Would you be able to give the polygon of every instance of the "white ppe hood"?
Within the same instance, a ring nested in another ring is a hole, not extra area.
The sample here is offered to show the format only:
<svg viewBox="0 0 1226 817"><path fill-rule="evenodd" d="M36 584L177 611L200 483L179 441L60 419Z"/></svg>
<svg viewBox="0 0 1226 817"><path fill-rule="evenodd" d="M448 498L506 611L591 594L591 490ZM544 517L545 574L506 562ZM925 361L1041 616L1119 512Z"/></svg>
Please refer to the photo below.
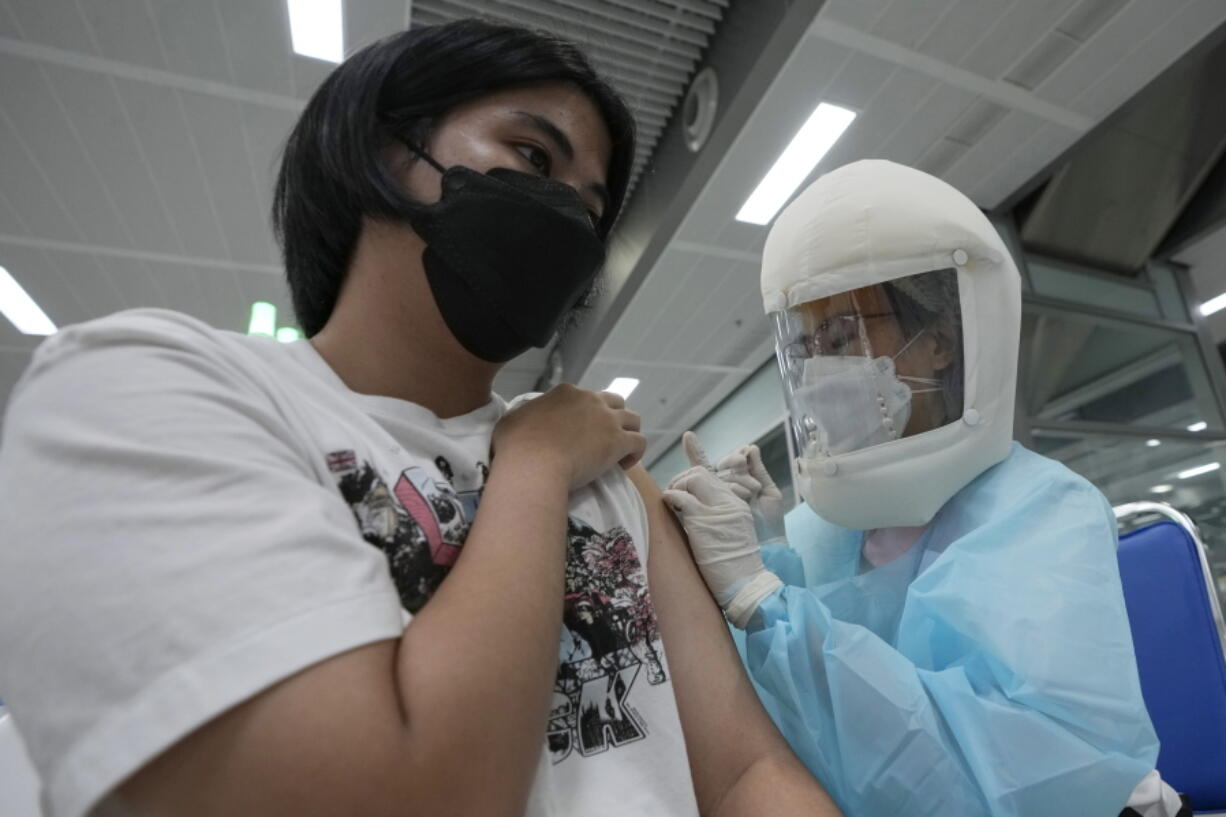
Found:
<svg viewBox="0 0 1226 817"><path fill-rule="evenodd" d="M819 178L778 215L765 244L761 277L764 306L768 314L822 298L892 280L924 270L956 269L961 314L965 372L962 420L927 431L847 453L824 456L811 450L798 450L797 476L800 493L816 513L835 525L860 530L927 524L946 501L975 477L1007 456L1011 446L1020 319L1020 286L1017 268L997 232L979 209L952 186L928 174L887 161L867 160L846 165Z"/></svg>

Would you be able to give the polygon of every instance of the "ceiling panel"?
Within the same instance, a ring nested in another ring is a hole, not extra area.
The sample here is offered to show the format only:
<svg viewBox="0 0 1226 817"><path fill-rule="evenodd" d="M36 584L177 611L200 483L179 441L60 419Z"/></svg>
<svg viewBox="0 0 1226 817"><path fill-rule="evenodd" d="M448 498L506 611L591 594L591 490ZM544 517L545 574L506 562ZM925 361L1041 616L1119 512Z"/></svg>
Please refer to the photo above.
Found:
<svg viewBox="0 0 1226 817"><path fill-rule="evenodd" d="M128 308L131 304L128 298L111 277L104 264L94 255L62 251L44 250L35 257L31 270L46 270L45 274L58 276L64 280L82 306L82 312L77 319L90 319ZM49 316L58 326L71 322L70 316L57 310ZM0 242L0 250L7 259L11 253L10 246Z"/></svg>
<svg viewBox="0 0 1226 817"><path fill-rule="evenodd" d="M58 100L104 190L114 215L122 222L124 235L131 238L131 244L154 252L183 252L184 246L176 226L169 217L167 205L142 148L138 132L110 77L48 64L43 68ZM77 221L90 221L95 214L72 203ZM104 234L95 240L110 243L120 240ZM44 161L55 162L55 156L47 156Z"/></svg>
<svg viewBox="0 0 1226 817"><path fill-rule="evenodd" d="M97 55L94 39L74 0L60 0L56 2L32 2L28 0L4 0L4 4L9 11L17 32L21 38L50 45L73 52Z"/></svg>
<svg viewBox="0 0 1226 817"><path fill-rule="evenodd" d="M13 128L3 134L0 151L5 156L6 176L11 168L16 185L5 188L13 193L31 229L44 236L55 235L126 247L132 247L132 237L116 211L115 204L83 149L77 127L65 113L56 91L48 82L43 65L0 54L0 98L7 100L0 114ZM47 186L52 200L62 207L48 207L42 201L26 206L25 197L41 198ZM27 172L8 166L10 160L17 165L28 164ZM71 229L64 229L65 211L66 207Z"/></svg>
<svg viewBox="0 0 1226 817"><path fill-rule="evenodd" d="M947 14L957 5L956 0L909 0L893 3L869 30L872 34L914 49L925 41L930 33L942 25ZM992 5L1001 5L1001 0L982 0L963 12L974 18L976 10L981 15L992 11ZM980 31L987 20L974 19Z"/></svg>
<svg viewBox="0 0 1226 817"><path fill-rule="evenodd" d="M984 3L979 0L962 0L955 11L948 16L924 45L923 52L956 65L986 77L1001 77L1069 11L1069 0L1033 0L1026 4ZM974 46L966 50L967 41L975 42Z"/></svg>
<svg viewBox="0 0 1226 817"><path fill-rule="evenodd" d="M158 185L169 218L175 225L185 255L201 257L225 257L220 250L224 245L219 218L212 205L209 182L200 154L194 144L195 135L190 131L183 101L178 91L156 85L116 79L115 84L120 99L136 129L142 152L148 161Z"/></svg>
<svg viewBox="0 0 1226 817"><path fill-rule="evenodd" d="M242 0L215 0L224 28L229 81L239 86L290 96L295 95L292 54L287 16L283 4Z"/></svg>
<svg viewBox="0 0 1226 817"><path fill-rule="evenodd" d="M223 240L219 253L216 248L208 256L226 258L243 263L271 264L277 261L275 247L267 227L267 213L262 207L262 193L257 189L256 174L247 149L239 103L199 93L180 91L192 142L200 158L201 165L208 169L206 186L222 228Z"/></svg>
<svg viewBox="0 0 1226 817"><path fill-rule="evenodd" d="M217 8L213 0L159 0L150 6L164 52L168 69L177 73L223 83L233 82L226 56L226 45ZM269 47L275 47L274 42L268 42Z"/></svg>
<svg viewBox="0 0 1226 817"><path fill-rule="evenodd" d="M146 0L81 0L76 4L87 25L90 40L99 56L164 70L169 68L160 34L150 13L150 3ZM29 38L39 42L38 37L27 34ZM74 3L68 2L64 6L71 7Z"/></svg>
<svg viewBox="0 0 1226 817"><path fill-rule="evenodd" d="M3 265L14 277L18 279L36 302L45 306L51 319L59 325L88 319L93 317L84 301L83 293L75 291L56 264L50 263L41 250L0 241L0 249L3 253Z"/></svg>

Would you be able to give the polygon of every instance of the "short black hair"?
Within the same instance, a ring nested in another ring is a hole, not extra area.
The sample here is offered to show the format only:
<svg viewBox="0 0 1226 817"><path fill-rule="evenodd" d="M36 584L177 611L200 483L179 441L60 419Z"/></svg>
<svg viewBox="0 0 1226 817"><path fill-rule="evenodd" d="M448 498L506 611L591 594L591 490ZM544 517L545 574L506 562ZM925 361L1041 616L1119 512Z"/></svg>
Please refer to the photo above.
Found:
<svg viewBox="0 0 1226 817"><path fill-rule="evenodd" d="M625 197L634 158L636 125L622 97L596 72L578 46L553 34L468 18L443 25L416 28L384 38L347 58L317 89L286 141L277 179L272 208L273 228L282 253L296 317L306 337L318 333L330 317L358 240L364 217L403 221L421 205L407 196L381 158L388 140L409 138L425 143L434 124L456 105L502 89L552 81L572 82L594 102L607 125L613 145L607 182L611 202L597 228L606 239Z"/></svg>

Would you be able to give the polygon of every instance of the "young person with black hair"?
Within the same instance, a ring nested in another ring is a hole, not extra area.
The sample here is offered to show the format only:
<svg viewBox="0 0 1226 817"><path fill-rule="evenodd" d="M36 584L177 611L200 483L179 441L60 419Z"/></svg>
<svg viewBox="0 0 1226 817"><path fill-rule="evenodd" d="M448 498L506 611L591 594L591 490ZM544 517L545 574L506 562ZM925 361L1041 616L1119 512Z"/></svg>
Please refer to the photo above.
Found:
<svg viewBox="0 0 1226 817"><path fill-rule="evenodd" d="M63 330L44 344L14 393L0 450L0 593L13 613L0 619L0 687L40 772L49 815L388 815L837 814L823 791L797 761L761 709L678 528L637 461L645 445L636 418L617 397L564 386L509 407L490 392L499 364L548 340L592 284L625 191L633 153L633 126L626 108L571 44L525 30L469 21L394 35L352 56L315 93L286 145L273 208L296 310L309 340L289 345L216 331L186 316L155 310L133 311Z"/></svg>

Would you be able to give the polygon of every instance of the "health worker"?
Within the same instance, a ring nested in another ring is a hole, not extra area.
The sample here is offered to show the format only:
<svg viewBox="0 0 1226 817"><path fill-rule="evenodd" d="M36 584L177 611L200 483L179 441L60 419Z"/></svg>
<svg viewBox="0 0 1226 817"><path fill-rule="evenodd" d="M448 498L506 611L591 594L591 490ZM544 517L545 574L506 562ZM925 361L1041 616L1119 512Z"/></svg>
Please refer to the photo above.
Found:
<svg viewBox="0 0 1226 817"><path fill-rule="evenodd" d="M1020 314L1019 274L1001 239L978 207L951 186L925 173L885 161L859 161L822 176L780 214L765 244L760 286L774 332L796 456L795 475L804 503L782 517L783 499L751 445L710 467L692 433L684 441L694 467L676 477L665 496L684 522L696 563L732 625L744 630L743 658L769 712L799 756L849 815L1043 815L1051 817L1119 814L1138 785L1158 791L1178 811L1179 799L1154 779L1158 743L1143 701L1115 554L1117 538L1113 511L1099 490L1064 466L1012 442ZM759 547L754 516L774 536Z"/></svg>

